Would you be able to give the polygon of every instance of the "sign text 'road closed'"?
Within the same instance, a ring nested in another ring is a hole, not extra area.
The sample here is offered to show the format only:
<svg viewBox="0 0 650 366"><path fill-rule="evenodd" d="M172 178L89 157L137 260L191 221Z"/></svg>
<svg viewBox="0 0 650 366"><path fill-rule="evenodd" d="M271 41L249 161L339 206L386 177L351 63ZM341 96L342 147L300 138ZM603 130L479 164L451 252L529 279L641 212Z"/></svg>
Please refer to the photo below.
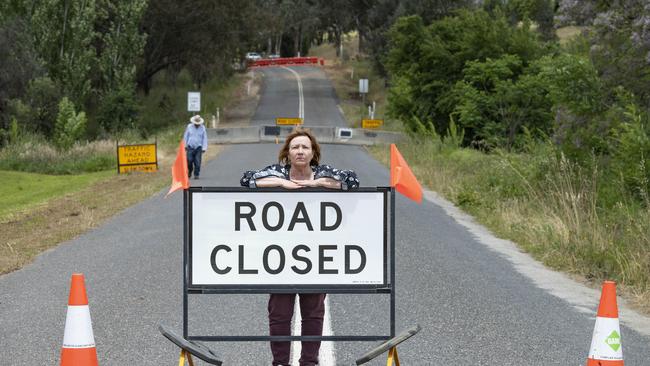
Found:
<svg viewBox="0 0 650 366"><path fill-rule="evenodd" d="M383 192L276 192L239 191L235 192L192 192L190 256L192 285L346 285L383 284L385 276L385 198Z"/></svg>

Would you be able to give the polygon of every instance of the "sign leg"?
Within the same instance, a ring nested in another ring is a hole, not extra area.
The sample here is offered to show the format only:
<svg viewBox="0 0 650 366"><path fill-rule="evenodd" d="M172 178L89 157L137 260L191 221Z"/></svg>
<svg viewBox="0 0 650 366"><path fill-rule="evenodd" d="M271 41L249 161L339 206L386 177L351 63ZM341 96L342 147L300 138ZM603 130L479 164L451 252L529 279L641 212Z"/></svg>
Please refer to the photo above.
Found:
<svg viewBox="0 0 650 366"><path fill-rule="evenodd" d="M396 347L393 347L389 350L388 355L387 362L386 366L393 366L394 363L396 366L400 366L400 364Z"/></svg>
<svg viewBox="0 0 650 366"><path fill-rule="evenodd" d="M190 366L194 366L192 358L190 353L185 350L181 350L181 351L179 359L179 366L185 366L185 365L186 355L187 357L187 361L189 365Z"/></svg>

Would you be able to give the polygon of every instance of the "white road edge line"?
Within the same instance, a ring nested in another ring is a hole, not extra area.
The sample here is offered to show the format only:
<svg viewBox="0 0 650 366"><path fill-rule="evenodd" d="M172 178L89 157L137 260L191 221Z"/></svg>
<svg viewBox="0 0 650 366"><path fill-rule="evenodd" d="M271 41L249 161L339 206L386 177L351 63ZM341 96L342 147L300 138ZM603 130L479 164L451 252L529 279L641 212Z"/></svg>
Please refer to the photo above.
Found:
<svg viewBox="0 0 650 366"><path fill-rule="evenodd" d="M321 345L319 353L319 366L335 366L336 364L335 351L333 342L328 341L326 342L321 342ZM334 335L331 323L329 297L326 296L325 301L325 312L323 324L323 335ZM292 335L301 335L301 319L299 307L298 296L296 296L296 301L294 307L294 313L292 329ZM296 341L292 342L291 355L292 365L298 365L301 351L301 342Z"/></svg>
<svg viewBox="0 0 650 366"><path fill-rule="evenodd" d="M291 72L296 78L298 84L299 100L299 108L298 115L299 113L299 118L303 119L303 123L304 121L304 102L303 91L303 87L300 75L295 71L287 67L283 66L281 67Z"/></svg>
<svg viewBox="0 0 650 366"><path fill-rule="evenodd" d="M491 233L488 229L475 222L474 218L463 212L452 203L435 192L424 190L424 198L441 208L459 224L464 227L475 237L478 242L499 253L512 263L517 271L531 280L540 288L557 297L566 301L579 311L584 313L595 319L596 312L601 293L600 289L592 289L573 280L563 273L552 271L534 259L528 254L523 252L511 241L498 238ZM618 297L619 318L622 324L646 336L650 335L650 318L639 313L627 306L625 300Z"/></svg>

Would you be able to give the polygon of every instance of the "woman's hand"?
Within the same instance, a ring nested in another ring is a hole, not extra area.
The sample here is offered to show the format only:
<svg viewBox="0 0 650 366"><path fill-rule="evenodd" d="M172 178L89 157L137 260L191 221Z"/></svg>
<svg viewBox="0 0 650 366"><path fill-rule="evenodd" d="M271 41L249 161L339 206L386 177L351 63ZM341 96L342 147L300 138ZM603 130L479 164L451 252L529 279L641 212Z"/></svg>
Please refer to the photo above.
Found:
<svg viewBox="0 0 650 366"><path fill-rule="evenodd" d="M263 178L257 180L257 187L263 188L264 187L279 187L287 189L298 189L303 187L289 180L277 177L267 177Z"/></svg>
<svg viewBox="0 0 650 366"><path fill-rule="evenodd" d="M287 189L298 189L303 187L304 186L300 185L293 181L283 179L281 187Z"/></svg>
<svg viewBox="0 0 650 366"><path fill-rule="evenodd" d="M335 179L324 177L325 178L320 178L313 180L290 180L301 187L321 187L333 189L341 189L341 183Z"/></svg>

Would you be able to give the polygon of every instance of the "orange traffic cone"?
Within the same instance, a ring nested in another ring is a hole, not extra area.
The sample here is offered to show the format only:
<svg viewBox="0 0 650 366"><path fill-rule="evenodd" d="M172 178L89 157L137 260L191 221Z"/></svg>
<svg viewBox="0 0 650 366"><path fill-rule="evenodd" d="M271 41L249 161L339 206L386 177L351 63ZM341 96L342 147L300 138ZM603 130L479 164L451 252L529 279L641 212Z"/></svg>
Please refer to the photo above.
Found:
<svg viewBox="0 0 650 366"><path fill-rule="evenodd" d="M612 281L604 281L594 330L590 349L587 361L587 366L623 366L624 364L622 353L621 332L620 331L616 298L616 284Z"/></svg>
<svg viewBox="0 0 650 366"><path fill-rule="evenodd" d="M65 327L63 344L61 355L61 366L97 366L98 362L89 309L83 274L76 273L72 275Z"/></svg>

